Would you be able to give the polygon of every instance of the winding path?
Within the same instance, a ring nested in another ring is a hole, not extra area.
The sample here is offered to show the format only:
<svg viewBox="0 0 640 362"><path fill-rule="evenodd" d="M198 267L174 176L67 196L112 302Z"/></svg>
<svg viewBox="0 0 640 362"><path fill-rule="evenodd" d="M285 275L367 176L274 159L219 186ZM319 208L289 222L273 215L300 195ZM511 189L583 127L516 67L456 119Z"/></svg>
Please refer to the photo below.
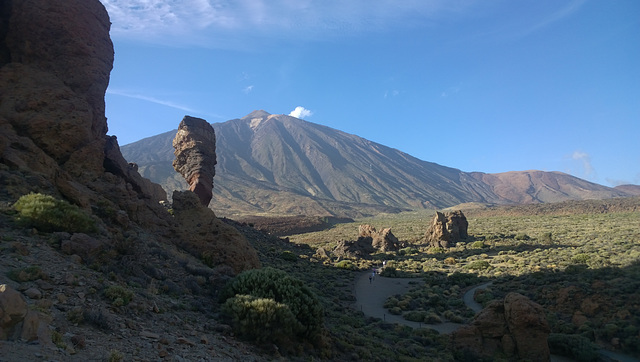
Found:
<svg viewBox="0 0 640 362"><path fill-rule="evenodd" d="M388 297L398 294L404 294L414 285L423 283L422 278L387 278L376 275L375 279L370 282L369 277L371 272L365 272L357 276L354 290L356 298L354 308L362 311L365 315L381 319L387 322L401 324L409 326L413 328L427 328L432 329L444 334L449 334L460 328L464 324L452 323L428 324L405 320L402 316L389 314L387 310L383 307L384 303ZM488 288L493 282L488 282L473 287L465 292L463 296L464 303L476 313L482 310L482 306L473 299L476 290ZM612 361L627 362L639 362L636 358L619 353L614 352L601 349L599 353ZM573 360L561 356L551 355L551 362L564 362Z"/></svg>
<svg viewBox="0 0 640 362"><path fill-rule="evenodd" d="M401 316L391 314L383 307L384 303L388 297L398 294L404 294L410 289L412 283L421 284L424 282L419 278L388 278L377 275L373 281L369 282L370 271L359 275L356 280L355 287L356 302L354 305L355 309L362 311L365 315L381 319L387 322L401 324L416 328L428 328L433 329L441 333L451 333L463 325L449 322L437 324L430 324L408 321Z"/></svg>

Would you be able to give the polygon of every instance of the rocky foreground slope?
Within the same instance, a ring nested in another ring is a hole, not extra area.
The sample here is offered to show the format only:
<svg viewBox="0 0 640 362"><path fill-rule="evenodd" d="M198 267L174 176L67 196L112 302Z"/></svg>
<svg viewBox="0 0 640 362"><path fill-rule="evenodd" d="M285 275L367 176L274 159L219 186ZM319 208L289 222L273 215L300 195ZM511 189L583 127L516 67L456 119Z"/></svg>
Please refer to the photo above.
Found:
<svg viewBox="0 0 640 362"><path fill-rule="evenodd" d="M60 359L97 360L107 359L110 348L126 349L130 356L153 358L184 353L192 358L242 359L246 352L232 341L212 340L213 325L191 323L207 314L198 313L186 314L164 314L180 303L197 306L199 298L210 300L217 280L224 280L237 273L260 265L257 254L240 232L221 221L190 192L177 193L173 216L159 202L167 197L161 187L145 179L122 157L116 137L107 136L104 96L113 62L114 51L109 35L110 19L99 0L5 0L0 3L0 273L1 338L11 340L0 342L1 360ZM74 214L86 215L92 226L89 231L44 233L21 224L12 205L22 196L30 193L50 195L67 205L80 207ZM214 272L204 264L219 268ZM189 282L194 292L187 292Z"/></svg>

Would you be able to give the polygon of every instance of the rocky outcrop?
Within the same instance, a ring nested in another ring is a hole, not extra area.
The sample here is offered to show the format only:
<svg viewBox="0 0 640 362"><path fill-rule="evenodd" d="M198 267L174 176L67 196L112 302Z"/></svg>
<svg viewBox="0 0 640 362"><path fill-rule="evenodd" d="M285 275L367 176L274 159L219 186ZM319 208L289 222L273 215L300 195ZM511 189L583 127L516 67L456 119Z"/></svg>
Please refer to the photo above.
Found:
<svg viewBox="0 0 640 362"><path fill-rule="evenodd" d="M0 11L0 157L0 178L7 187L0 196L12 201L29 192L42 192L66 199L88 210L96 208L98 203L125 210L127 218L144 225L168 224L168 219L157 204L165 195L161 190L132 171L120 153L115 137L107 136L104 97L113 63L114 50L109 36L110 20L100 1L70 0L25 0L3 2Z"/></svg>
<svg viewBox="0 0 640 362"><path fill-rule="evenodd" d="M337 245L332 252L333 255L339 258L347 257L352 258L365 258L376 251L373 247L371 238L360 238L357 240L342 240L338 241Z"/></svg>
<svg viewBox="0 0 640 362"><path fill-rule="evenodd" d="M30 310L28 305L21 293L6 284L0 284L0 340L14 340L18 339L29 342L38 340L42 344L51 344L51 340L48 326L50 322L46 316L34 310Z"/></svg>
<svg viewBox="0 0 640 362"><path fill-rule="evenodd" d="M458 242L462 241L468 238L468 222L462 211L458 210L458 211L449 212L445 213L437 212L431 224L425 234L426 243L432 247L437 247L448 248L454 246Z"/></svg>
<svg viewBox="0 0 640 362"><path fill-rule="evenodd" d="M391 232L391 228L386 228L379 232L371 225L365 224L359 226L359 235L357 241L347 241L345 240L339 241L336 247L333 251L333 255L340 257L365 257L377 251L385 252L390 251L396 251L403 247L407 247L408 243L399 241Z"/></svg>
<svg viewBox="0 0 640 362"><path fill-rule="evenodd" d="M173 162L174 169L183 176L189 185L189 189L197 195L203 206L207 207L212 197L213 179L215 175L216 155L215 149L216 143L215 132L211 125L203 119L185 116L180 124L176 135L173 141L175 159Z"/></svg>
<svg viewBox="0 0 640 362"><path fill-rule="evenodd" d="M224 223L217 218L212 210L202 205L198 197L192 191L174 191L173 196L173 209L175 218L181 226L179 230L179 245L211 266L223 264L231 267L237 273L249 269L261 267L256 251L250 245L243 235L234 228Z"/></svg>
<svg viewBox="0 0 640 362"><path fill-rule="evenodd" d="M30 192L42 192L69 201L100 219L98 236L75 235L61 241L63 252L80 255L84 261L92 259L103 250L113 249L128 236L147 233L160 242L184 243L199 256L206 254L210 261L231 263L236 271L257 266L255 252L239 234L222 226L213 213L197 210L206 220L206 227L195 227L198 221L182 216L191 212L183 211L174 219L159 202L167 197L161 187L141 177L135 164L129 164L122 156L116 137L107 135L104 98L114 57L113 45L109 37L110 19L104 7L98 0L16 0L0 2L0 184L0 200L9 203ZM192 183L193 189L203 202L207 191L210 198L215 161L215 136L210 125L203 121L186 116L181 125L182 138L178 140L181 156L187 160L179 167ZM193 245L207 244L196 249ZM241 255L240 249L247 251Z"/></svg>
<svg viewBox="0 0 640 362"><path fill-rule="evenodd" d="M407 246L407 242L401 242L395 237L391 231L391 228L384 228L379 232L371 225L366 224L359 226L359 240L362 238L370 238L372 247L377 250L384 252L392 251L396 251L403 247Z"/></svg>
<svg viewBox="0 0 640 362"><path fill-rule="evenodd" d="M520 360L537 361L550 361L550 353L547 341L550 331L543 308L538 304L533 302L523 295L516 293L509 293L503 301L493 301L487 307L477 314L471 324L458 329L452 336L453 342L456 348L464 350L477 357L488 358L494 357L498 352L510 358L516 357Z"/></svg>

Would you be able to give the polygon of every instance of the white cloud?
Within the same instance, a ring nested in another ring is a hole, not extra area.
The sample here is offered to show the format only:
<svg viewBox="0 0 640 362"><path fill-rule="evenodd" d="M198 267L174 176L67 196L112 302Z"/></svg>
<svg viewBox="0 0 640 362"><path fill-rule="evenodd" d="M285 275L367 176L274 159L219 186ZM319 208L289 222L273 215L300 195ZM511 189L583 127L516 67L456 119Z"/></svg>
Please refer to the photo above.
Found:
<svg viewBox="0 0 640 362"><path fill-rule="evenodd" d="M543 19L539 22L530 28L525 32L525 35L536 31L540 29L548 26L553 23L557 22L571 15L582 7L587 0L575 0L554 13Z"/></svg>
<svg viewBox="0 0 640 362"><path fill-rule="evenodd" d="M101 0L110 15L112 23L112 36L150 41L169 43L178 38L185 41L220 45L225 39L246 32L268 36L275 34L286 37L314 37L327 35L344 36L346 29L351 33L365 31L373 31L400 24L421 24L444 13L460 12L473 5L474 1L428 0L409 0L400 2L393 0L380 0L373 2L368 0L330 1L296 0ZM234 40L226 39L230 44L234 44Z"/></svg>
<svg viewBox="0 0 640 362"><path fill-rule="evenodd" d="M572 155L571 154L571 159L581 162L583 167L583 171L586 177L591 177L595 176L595 171L591 163L591 159L590 155L584 152L578 151L574 151Z"/></svg>
<svg viewBox="0 0 640 362"><path fill-rule="evenodd" d="M181 110L194 113L201 113L187 106L167 100L160 99L155 97L142 94L125 90L123 90L108 88L106 93L109 94L147 101L153 103Z"/></svg>
<svg viewBox="0 0 640 362"><path fill-rule="evenodd" d="M254 87L254 85L250 85L246 87L243 90L244 93L247 94L251 92L252 92L252 91Z"/></svg>
<svg viewBox="0 0 640 362"><path fill-rule="evenodd" d="M289 113L289 117L290 116L301 119L312 116L313 112L301 106L297 106L294 110Z"/></svg>

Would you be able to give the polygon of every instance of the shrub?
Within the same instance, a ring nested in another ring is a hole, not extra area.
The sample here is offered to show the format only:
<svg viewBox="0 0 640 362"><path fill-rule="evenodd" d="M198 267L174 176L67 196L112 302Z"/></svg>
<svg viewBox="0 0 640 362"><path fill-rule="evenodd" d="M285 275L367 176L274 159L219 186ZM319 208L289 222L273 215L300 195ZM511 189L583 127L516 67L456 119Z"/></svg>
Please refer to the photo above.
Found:
<svg viewBox="0 0 640 362"><path fill-rule="evenodd" d="M113 285L108 287L105 291L105 296L111 300L113 305L117 307L126 305L132 300L133 296L133 292L121 286L117 285Z"/></svg>
<svg viewBox="0 0 640 362"><path fill-rule="evenodd" d="M56 199L54 197L37 193L30 193L19 198L13 206L18 213L19 221L25 224L36 228L41 231L48 232L60 231L89 233L97 230L95 220L80 208L65 201Z"/></svg>
<svg viewBox="0 0 640 362"><path fill-rule="evenodd" d="M450 265L454 265L458 263L454 257L446 257L448 258L444 259L444 264Z"/></svg>
<svg viewBox="0 0 640 362"><path fill-rule="evenodd" d="M546 232L541 235L540 239L542 242L549 243L553 242L553 237L551 232Z"/></svg>
<svg viewBox="0 0 640 362"><path fill-rule="evenodd" d="M298 260L298 256L293 253L293 252L286 250L280 254L280 258L286 261L289 261L294 262Z"/></svg>
<svg viewBox="0 0 640 362"><path fill-rule="evenodd" d="M485 247L484 241L483 240L479 240L477 241L476 241L471 244L471 248L477 249L481 249Z"/></svg>
<svg viewBox="0 0 640 362"><path fill-rule="evenodd" d="M599 359L598 346L594 344L586 337L578 335L551 333L548 338L549 347L552 353L572 358L579 361L598 361Z"/></svg>
<svg viewBox="0 0 640 362"><path fill-rule="evenodd" d="M234 329L237 333L245 338L259 342L271 342L277 344L285 344L295 331L303 328L297 320L290 308L285 304L276 301L270 298L259 298L249 295L237 295L226 300L222 307L222 312L232 318Z"/></svg>
<svg viewBox="0 0 640 362"><path fill-rule="evenodd" d="M341 260L335 264L335 267L342 269L351 270L355 270L357 269L353 262L349 260Z"/></svg>
<svg viewBox="0 0 640 362"><path fill-rule="evenodd" d="M466 266L467 269L475 270L479 270L486 269L490 267L490 263L484 260L476 260Z"/></svg>
<svg viewBox="0 0 640 362"><path fill-rule="evenodd" d="M401 249L398 251L398 255L413 255L418 253L419 252L418 249L417 249L413 247L408 247Z"/></svg>
<svg viewBox="0 0 640 362"><path fill-rule="evenodd" d="M32 281L44 278L46 274L44 274L39 266L31 266L23 268L15 269L7 273L8 277L13 280L19 282L23 282Z"/></svg>
<svg viewBox="0 0 640 362"><path fill-rule="evenodd" d="M573 262L577 264L587 264L590 258L590 255L585 253L580 253L575 255L571 258L572 262Z"/></svg>
<svg viewBox="0 0 640 362"><path fill-rule="evenodd" d="M290 276L286 272L270 267L246 271L240 274L229 283L221 295L225 303L224 313L233 320L234 328L239 334L247 338L263 342L270 341L280 345L287 339L295 340L297 335L308 340L319 335L323 322L323 312L321 304L313 292L303 284L303 282ZM269 321L270 327L264 329L263 321Z"/></svg>
<svg viewBox="0 0 640 362"><path fill-rule="evenodd" d="M527 234L523 233L518 233L520 234L515 235L514 239L517 240L525 241L526 240L530 240L530 238Z"/></svg>

